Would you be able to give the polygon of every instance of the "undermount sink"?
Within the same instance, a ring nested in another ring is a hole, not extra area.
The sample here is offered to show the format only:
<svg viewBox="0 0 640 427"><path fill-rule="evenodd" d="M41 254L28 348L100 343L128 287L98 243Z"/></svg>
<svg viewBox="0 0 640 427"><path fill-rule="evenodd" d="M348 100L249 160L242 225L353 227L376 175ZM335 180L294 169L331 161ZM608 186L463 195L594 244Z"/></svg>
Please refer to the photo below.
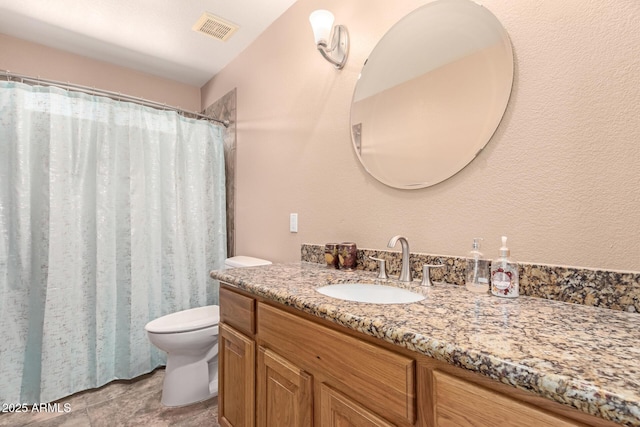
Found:
<svg viewBox="0 0 640 427"><path fill-rule="evenodd" d="M424 295L401 288L391 286L362 283L346 283L344 284L336 284L324 286L316 289L317 292L327 296L339 299L358 302L384 304L412 303L425 299Z"/></svg>

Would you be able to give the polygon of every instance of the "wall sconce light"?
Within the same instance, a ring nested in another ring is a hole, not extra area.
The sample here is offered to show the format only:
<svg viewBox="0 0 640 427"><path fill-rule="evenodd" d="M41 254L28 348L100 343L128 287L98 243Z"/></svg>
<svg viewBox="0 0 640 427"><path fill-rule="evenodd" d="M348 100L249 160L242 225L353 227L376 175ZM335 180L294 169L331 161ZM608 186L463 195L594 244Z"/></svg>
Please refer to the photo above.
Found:
<svg viewBox="0 0 640 427"><path fill-rule="evenodd" d="M325 59L334 65L337 69L342 69L346 61L348 55L349 41L348 33L346 27L342 25L333 26L334 18L333 14L327 10L317 10L312 12L309 18L312 27L317 48ZM331 46L327 45L329 40L331 40Z"/></svg>

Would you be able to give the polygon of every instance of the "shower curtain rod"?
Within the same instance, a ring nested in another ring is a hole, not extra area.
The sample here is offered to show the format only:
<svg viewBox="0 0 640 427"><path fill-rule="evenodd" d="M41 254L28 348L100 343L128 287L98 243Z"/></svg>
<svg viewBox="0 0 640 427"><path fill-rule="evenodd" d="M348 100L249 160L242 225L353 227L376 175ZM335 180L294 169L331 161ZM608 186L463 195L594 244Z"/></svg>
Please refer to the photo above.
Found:
<svg viewBox="0 0 640 427"><path fill-rule="evenodd" d="M181 109L181 108L171 106L142 98L125 95L115 92L97 89L90 87L36 77L11 72L8 70L0 70L0 77L4 77L8 81L19 81L23 83L45 84L45 85L58 87L64 89L83 92L92 95L105 96L115 100L131 102L142 105L158 109L174 111L180 114L187 114L201 119L219 123L226 127L229 127L229 120L222 120L202 114Z"/></svg>

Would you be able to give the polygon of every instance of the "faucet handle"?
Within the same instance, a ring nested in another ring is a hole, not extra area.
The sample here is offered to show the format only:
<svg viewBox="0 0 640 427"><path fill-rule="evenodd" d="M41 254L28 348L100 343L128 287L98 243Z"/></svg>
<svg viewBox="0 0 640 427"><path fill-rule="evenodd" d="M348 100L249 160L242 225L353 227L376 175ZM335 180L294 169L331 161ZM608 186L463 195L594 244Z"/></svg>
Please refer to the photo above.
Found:
<svg viewBox="0 0 640 427"><path fill-rule="evenodd" d="M380 279L388 279L388 276L386 272L386 260L384 259L378 258L371 256L369 256L369 258L378 262L379 273L378 274L377 278Z"/></svg>
<svg viewBox="0 0 640 427"><path fill-rule="evenodd" d="M423 267L423 275L421 285L424 286L429 286L429 287L433 285L430 279L430 269L433 268L441 268L445 266L444 264L424 264Z"/></svg>

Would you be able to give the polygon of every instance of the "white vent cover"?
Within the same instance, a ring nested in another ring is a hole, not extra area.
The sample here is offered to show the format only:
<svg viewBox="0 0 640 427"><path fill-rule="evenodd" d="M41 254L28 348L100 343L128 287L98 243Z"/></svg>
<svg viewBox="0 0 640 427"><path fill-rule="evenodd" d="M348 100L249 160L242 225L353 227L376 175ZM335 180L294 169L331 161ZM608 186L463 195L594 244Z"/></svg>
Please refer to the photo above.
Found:
<svg viewBox="0 0 640 427"><path fill-rule="evenodd" d="M197 22L192 28L193 30L222 41L225 41L240 27L223 19L207 12L204 12Z"/></svg>

